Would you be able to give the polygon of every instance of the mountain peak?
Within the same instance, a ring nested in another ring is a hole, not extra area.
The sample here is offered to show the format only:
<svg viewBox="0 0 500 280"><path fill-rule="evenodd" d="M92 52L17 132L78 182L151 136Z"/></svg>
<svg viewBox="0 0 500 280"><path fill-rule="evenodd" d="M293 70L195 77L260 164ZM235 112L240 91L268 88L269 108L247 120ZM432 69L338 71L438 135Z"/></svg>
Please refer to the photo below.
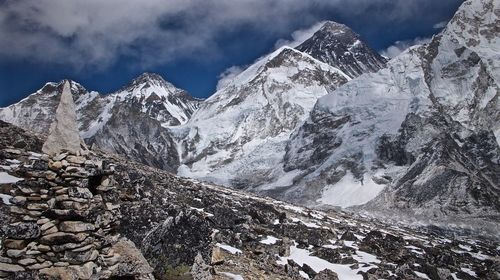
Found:
<svg viewBox="0 0 500 280"><path fill-rule="evenodd" d="M347 26L343 24L337 22L331 21L326 21L318 31L338 32L346 32L348 31L354 33L354 31Z"/></svg>
<svg viewBox="0 0 500 280"><path fill-rule="evenodd" d="M360 38L360 36L347 26L343 24L332 21L326 21L323 26L308 39L295 48L302 52L304 52L321 61L341 70L352 78L357 77L365 73L371 72L375 72L385 67L387 60L373 50L365 43Z"/></svg>
<svg viewBox="0 0 500 280"><path fill-rule="evenodd" d="M85 87L84 88L81 84L70 79L64 79L58 82L48 82L37 91L36 93L46 94L49 93L57 92L62 93L65 83L68 82L70 86L70 90L73 96L74 95L82 95L88 93L88 92Z"/></svg>
<svg viewBox="0 0 500 280"><path fill-rule="evenodd" d="M162 76L156 73L146 72L140 75L131 82L131 86L144 85L144 84L155 85L166 85L166 84L170 85Z"/></svg>

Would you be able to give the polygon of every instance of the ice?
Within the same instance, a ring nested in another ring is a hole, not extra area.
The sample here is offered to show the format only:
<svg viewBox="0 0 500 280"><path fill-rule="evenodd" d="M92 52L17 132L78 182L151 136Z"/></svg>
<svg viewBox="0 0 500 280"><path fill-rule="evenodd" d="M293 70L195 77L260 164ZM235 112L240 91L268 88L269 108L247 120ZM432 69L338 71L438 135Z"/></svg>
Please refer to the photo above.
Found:
<svg viewBox="0 0 500 280"><path fill-rule="evenodd" d="M466 273L474 277L477 277L477 274L472 270L468 268L461 267L461 270Z"/></svg>

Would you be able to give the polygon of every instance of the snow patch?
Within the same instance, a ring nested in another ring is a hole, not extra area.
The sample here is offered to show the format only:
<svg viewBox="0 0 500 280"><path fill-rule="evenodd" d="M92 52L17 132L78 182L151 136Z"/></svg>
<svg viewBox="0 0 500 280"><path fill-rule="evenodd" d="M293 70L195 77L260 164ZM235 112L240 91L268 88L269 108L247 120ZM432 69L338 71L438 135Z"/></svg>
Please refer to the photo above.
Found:
<svg viewBox="0 0 500 280"><path fill-rule="evenodd" d="M7 184L16 183L16 182L24 180L25 179L15 177L8 174L9 173L4 172L0 172L0 184Z"/></svg>

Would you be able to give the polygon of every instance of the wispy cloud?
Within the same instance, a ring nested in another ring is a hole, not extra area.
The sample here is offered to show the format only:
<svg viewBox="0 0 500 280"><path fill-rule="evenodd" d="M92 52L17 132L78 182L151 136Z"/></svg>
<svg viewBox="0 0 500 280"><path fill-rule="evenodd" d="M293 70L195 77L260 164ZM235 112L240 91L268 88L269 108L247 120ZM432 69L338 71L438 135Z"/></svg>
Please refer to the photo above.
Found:
<svg viewBox="0 0 500 280"><path fill-rule="evenodd" d="M244 71L244 69L248 66L233 66L228 68L218 76L218 82L215 90L219 90L225 87L230 83L232 79L242 72Z"/></svg>
<svg viewBox="0 0 500 280"><path fill-rule="evenodd" d="M449 22L445 21L441 21L443 22L439 22L433 25L433 28L436 29L440 29L444 28L447 24Z"/></svg>
<svg viewBox="0 0 500 280"><path fill-rule="evenodd" d="M382 55L389 58L393 58L397 56L403 52L410 47L417 45L425 44L429 42L430 42L431 38L421 38L419 37L412 40L398 41L396 41L393 45L389 47L385 50L381 52Z"/></svg>
<svg viewBox="0 0 500 280"><path fill-rule="evenodd" d="M283 46L296 47L298 46L313 35L324 25L325 21L321 21L316 23L310 27L304 29L300 29L295 31L291 34L291 39L279 39L275 44L275 49L277 49Z"/></svg>

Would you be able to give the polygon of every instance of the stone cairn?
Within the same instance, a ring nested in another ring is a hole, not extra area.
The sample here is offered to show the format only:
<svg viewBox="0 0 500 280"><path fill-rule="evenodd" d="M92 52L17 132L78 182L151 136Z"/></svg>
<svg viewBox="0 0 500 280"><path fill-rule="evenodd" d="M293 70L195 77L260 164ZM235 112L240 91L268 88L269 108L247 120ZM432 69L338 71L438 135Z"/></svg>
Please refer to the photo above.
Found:
<svg viewBox="0 0 500 280"><path fill-rule="evenodd" d="M9 221L2 221L2 230L4 237L0 246L0 279L106 279L116 277L132 277L132 279L152 279L152 269L139 251L131 241L121 237L115 230L119 226L120 212L120 205L107 202L117 186L113 178L114 166L92 157L89 151L82 149L75 151L75 144L70 142L70 150L65 146L57 146L54 142L43 145L58 153L30 156L31 164L22 171L24 180L14 183L10 191ZM20 150L9 151L20 158L28 152ZM48 141L55 141L66 144L68 139L59 139L49 136ZM60 126L52 126L57 128L59 136L69 134ZM65 106L62 101L57 111L66 111L75 109L60 107ZM76 125L76 120L64 120L66 125ZM56 121L62 123L60 119L65 114L57 114ZM68 81L63 94L70 90ZM74 131L75 127L70 127L69 131ZM71 139L80 139L72 135Z"/></svg>

